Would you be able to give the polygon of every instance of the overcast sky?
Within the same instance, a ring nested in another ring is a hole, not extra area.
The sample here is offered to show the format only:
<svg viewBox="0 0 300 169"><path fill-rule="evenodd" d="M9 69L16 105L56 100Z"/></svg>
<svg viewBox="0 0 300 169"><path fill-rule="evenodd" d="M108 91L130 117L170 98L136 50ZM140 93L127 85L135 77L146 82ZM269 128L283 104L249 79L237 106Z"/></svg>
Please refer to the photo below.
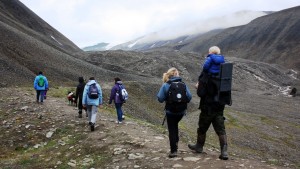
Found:
<svg viewBox="0 0 300 169"><path fill-rule="evenodd" d="M63 34L81 48L103 42L114 44L114 45L126 42L149 33L162 30L167 27L175 28L181 25L185 25L209 18L222 16L239 11L245 10L262 11L277 11L300 5L300 0L19 0L53 27Z"/></svg>

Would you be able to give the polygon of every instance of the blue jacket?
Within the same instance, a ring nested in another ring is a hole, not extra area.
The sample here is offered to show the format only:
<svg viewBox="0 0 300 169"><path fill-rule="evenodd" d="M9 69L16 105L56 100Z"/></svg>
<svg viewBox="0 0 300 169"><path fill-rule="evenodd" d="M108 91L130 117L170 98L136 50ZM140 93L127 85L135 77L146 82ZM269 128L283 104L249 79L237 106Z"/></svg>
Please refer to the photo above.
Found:
<svg viewBox="0 0 300 169"><path fill-rule="evenodd" d="M221 63L225 63L225 60L223 55L211 54L209 54L206 59L203 66L203 71L208 73L215 74L219 73L220 71L220 65Z"/></svg>
<svg viewBox="0 0 300 169"><path fill-rule="evenodd" d="M119 85L123 85L122 82L123 81L120 81L116 82L111 91L111 93L109 101L110 105L111 104L113 99L115 103L124 103L120 100L120 96L118 94L119 89L120 91Z"/></svg>
<svg viewBox="0 0 300 169"><path fill-rule="evenodd" d="M158 93L157 96L159 102L162 103L167 100L168 93L170 86L170 84L166 82L166 83L163 84ZM192 95L187 85L186 84L186 89L188 101L190 101L192 99ZM169 79L170 82L181 81L182 81L181 77L171 77L173 78ZM171 113L167 111L166 113Z"/></svg>
<svg viewBox="0 0 300 169"><path fill-rule="evenodd" d="M102 104L102 91L100 85L94 80L90 80L85 86L84 88L82 102L83 105L88 105L99 106L99 104ZM94 84L95 82L98 89L98 94L99 98L97 99L90 99L88 96L89 89L91 84Z"/></svg>
<svg viewBox="0 0 300 169"><path fill-rule="evenodd" d="M41 74L39 74L39 75L35 77L34 84L34 89L37 90L47 90L48 88L48 82L46 77ZM40 86L39 87L38 82L41 76L42 77L44 78L44 86Z"/></svg>

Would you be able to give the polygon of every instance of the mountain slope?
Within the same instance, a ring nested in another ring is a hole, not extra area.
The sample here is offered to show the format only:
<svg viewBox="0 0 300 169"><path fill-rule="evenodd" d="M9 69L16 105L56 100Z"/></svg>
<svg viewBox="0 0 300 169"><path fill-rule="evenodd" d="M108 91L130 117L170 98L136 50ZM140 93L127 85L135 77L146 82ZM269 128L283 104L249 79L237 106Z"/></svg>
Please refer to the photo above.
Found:
<svg viewBox="0 0 300 169"><path fill-rule="evenodd" d="M213 30L226 28L239 25L243 25L248 23L252 20L258 17L266 15L272 13L272 12L247 11L246 11L241 11L227 15L211 18L204 20L199 20L195 22L187 24L170 27L166 27L165 29L151 33L146 35L130 41L113 47L111 50L119 50L117 49L126 50L137 50L142 51L149 50L160 47L167 46L170 44L177 44L179 45L184 42L197 36Z"/></svg>
<svg viewBox="0 0 300 169"><path fill-rule="evenodd" d="M244 26L228 29L216 35L215 37L205 41L208 46L215 44L220 46L227 55L250 59L253 60L279 64L289 68L300 69L300 61L298 54L300 51L300 34L298 30L300 29L300 20L298 19L300 16L300 6L294 8L288 9L265 16L257 19ZM192 51L205 53L208 48L204 48L199 44L197 50ZM189 49L187 46L183 51Z"/></svg>
<svg viewBox="0 0 300 169"><path fill-rule="evenodd" d="M0 83L0 87L15 85L31 85L35 76L39 71L43 71L50 81L51 85L60 84L74 84L77 80L79 76L83 76L87 78L94 75L98 79L108 79L114 76L121 75L124 73L115 73L101 68L87 62L82 59L86 54L72 42L41 19L18 0L5 0L0 2L0 53L0 63L2 78L3 79ZM123 75L129 79L134 79L137 78L130 75ZM106 76L100 76L104 74Z"/></svg>
<svg viewBox="0 0 300 169"><path fill-rule="evenodd" d="M95 45L82 48L82 50L87 51L102 51L107 50L109 43L99 43Z"/></svg>
<svg viewBox="0 0 300 169"><path fill-rule="evenodd" d="M201 55L206 55L209 47L215 45L220 46L222 51L226 56L230 56L265 62L273 64L274 63L290 68L300 70L300 61L298 54L300 51L300 34L298 30L300 30L300 20L298 19L300 16L300 6L277 12L264 16L258 18L243 26L229 28L219 32L212 33L201 35L179 45L177 44L170 44L167 48L173 50L175 49L184 52L195 52Z"/></svg>

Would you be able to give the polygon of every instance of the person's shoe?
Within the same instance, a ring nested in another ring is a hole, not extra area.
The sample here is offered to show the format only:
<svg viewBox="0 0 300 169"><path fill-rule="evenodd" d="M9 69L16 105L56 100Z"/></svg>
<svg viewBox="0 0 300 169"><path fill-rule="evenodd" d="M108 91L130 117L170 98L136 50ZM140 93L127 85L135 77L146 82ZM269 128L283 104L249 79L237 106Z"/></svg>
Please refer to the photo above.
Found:
<svg viewBox="0 0 300 169"><path fill-rule="evenodd" d="M90 127L92 132L93 131L95 130L95 124L93 122Z"/></svg>
<svg viewBox="0 0 300 169"><path fill-rule="evenodd" d="M82 118L82 114L80 114L79 113L78 118Z"/></svg>
<svg viewBox="0 0 300 169"><path fill-rule="evenodd" d="M221 150L221 155L220 153L219 159L224 160L228 160L227 145L227 136L225 135L219 135L220 146Z"/></svg>
<svg viewBox="0 0 300 169"><path fill-rule="evenodd" d="M122 123L121 121L115 121L115 123L119 124L123 124Z"/></svg>
<svg viewBox="0 0 300 169"><path fill-rule="evenodd" d="M93 123L91 122L87 123L91 126Z"/></svg>
<svg viewBox="0 0 300 169"><path fill-rule="evenodd" d="M223 145L225 146L221 147L221 153L219 157L219 159L224 160L228 160L227 146L228 145Z"/></svg>
<svg viewBox="0 0 300 169"><path fill-rule="evenodd" d="M195 145L189 144L188 145L189 149L196 151L198 153L202 153L203 151L203 146L201 146L198 144L193 144Z"/></svg>
<svg viewBox="0 0 300 169"><path fill-rule="evenodd" d="M122 114L122 119L125 120L125 116L123 115Z"/></svg>
<svg viewBox="0 0 300 169"><path fill-rule="evenodd" d="M169 157L170 158L178 157L177 156L177 152L170 152Z"/></svg>

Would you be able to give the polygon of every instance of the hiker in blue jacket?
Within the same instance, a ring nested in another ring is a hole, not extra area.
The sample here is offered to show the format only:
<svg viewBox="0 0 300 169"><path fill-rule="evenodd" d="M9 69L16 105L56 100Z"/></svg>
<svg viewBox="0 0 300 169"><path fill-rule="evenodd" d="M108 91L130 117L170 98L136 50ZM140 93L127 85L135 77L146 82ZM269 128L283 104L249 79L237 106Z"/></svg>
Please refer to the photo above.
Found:
<svg viewBox="0 0 300 169"><path fill-rule="evenodd" d="M165 108L165 112L167 120L167 124L169 133L170 151L169 157L172 158L177 156L178 145L179 139L179 133L178 124L181 119L185 115L187 107L187 103L192 99L192 96L190 91L187 85L185 85L185 94L187 101L182 104L177 104L176 102L176 105L169 103L169 90L172 83L173 82L182 82L182 80L177 69L173 67L174 68L170 68L167 72L163 74L163 82L164 82L159 91L157 95L158 101L161 103L166 102Z"/></svg>
<svg viewBox="0 0 300 169"><path fill-rule="evenodd" d="M110 98L109 100L109 104L112 104L112 101L114 101L117 114L117 119L116 123L119 124L121 124L123 119L124 119L124 115L122 110L122 106L124 102L120 99L119 91L120 89L120 85L123 85L121 79L117 77L114 80L115 83L111 90Z"/></svg>
<svg viewBox="0 0 300 169"><path fill-rule="evenodd" d="M100 85L96 82L94 77L90 77L90 78L87 84L85 85L83 93L82 102L83 108L84 106L87 110L88 115L89 123L91 130L92 131L94 131L96 119L96 117L98 110L98 106L101 106L102 104L102 91ZM91 93L92 90L94 85L95 85L95 87L96 93Z"/></svg>
<svg viewBox="0 0 300 169"><path fill-rule="evenodd" d="M43 104L44 96L46 90L48 90L48 82L47 78L42 74L44 73L40 71L36 77L35 76L34 84L34 88L36 91L36 102L39 103Z"/></svg>
<svg viewBox="0 0 300 169"><path fill-rule="evenodd" d="M208 81L205 94L201 96L199 108L201 112L199 116L197 134L197 140L196 144L188 144L188 147L198 153L202 153L206 138L206 134L211 124L212 124L215 131L219 138L220 147L221 149L221 153L219 157L222 160L228 160L227 145L227 138L226 134L224 121L225 119L224 115L224 111L225 105L215 101L214 100L215 94L218 92L215 90L218 90L214 85L209 79L215 76L218 76L220 72L220 64L225 62L224 57L220 53L220 49L216 46L214 46L209 49L209 54L204 62L203 71L208 74ZM196 86L198 89L200 81ZM199 77L199 81L201 80Z"/></svg>

